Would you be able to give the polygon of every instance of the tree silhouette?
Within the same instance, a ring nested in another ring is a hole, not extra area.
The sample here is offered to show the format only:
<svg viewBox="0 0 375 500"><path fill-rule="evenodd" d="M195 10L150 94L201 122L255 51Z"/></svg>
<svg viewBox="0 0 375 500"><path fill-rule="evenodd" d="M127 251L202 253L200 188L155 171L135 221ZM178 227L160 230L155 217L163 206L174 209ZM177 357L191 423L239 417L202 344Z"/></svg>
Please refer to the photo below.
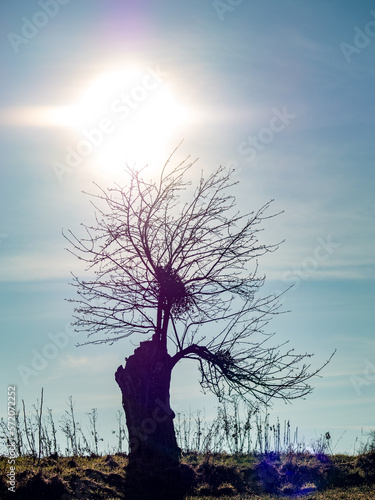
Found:
<svg viewBox="0 0 375 500"><path fill-rule="evenodd" d="M258 276L257 258L277 249L278 245L266 245L259 242L260 223L278 214L267 215L271 201L255 212L241 215L236 209L231 172L221 167L216 172L200 177L194 190L185 178L193 173L196 163L186 159L173 168L170 164L172 153L156 181L144 180L145 170L126 168L127 182L125 187L117 185L93 195L96 218L94 226L84 225L87 237L79 239L70 232L66 237L72 245L71 252L88 264L89 278L83 279L74 276L73 283L77 288L79 297L76 301L75 328L88 334L88 343L114 342L132 336L144 341L116 372L116 380L121 390L129 435L131 461L178 460L178 449L173 426L174 414L170 407L169 392L172 368L183 359L197 360L201 376L201 385L221 398L229 394L237 394L253 403L267 403L275 397L287 401L307 395L312 389L308 382L322 367L311 372L306 362L310 354L300 355L270 342L273 335L266 334L264 327L272 316L280 312L280 295L257 296L266 278Z"/></svg>

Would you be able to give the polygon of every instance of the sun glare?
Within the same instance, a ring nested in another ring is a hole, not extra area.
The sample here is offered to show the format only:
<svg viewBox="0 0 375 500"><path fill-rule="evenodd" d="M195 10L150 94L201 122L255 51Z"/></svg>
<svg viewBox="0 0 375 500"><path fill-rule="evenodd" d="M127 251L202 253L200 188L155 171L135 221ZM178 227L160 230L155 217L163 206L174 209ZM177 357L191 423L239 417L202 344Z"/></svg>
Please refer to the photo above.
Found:
<svg viewBox="0 0 375 500"><path fill-rule="evenodd" d="M57 109L54 116L55 121L74 130L78 141L77 148L78 154L86 148L89 152L89 145L83 143L89 141L92 147L86 163L100 176L113 177L123 169L127 164L142 167L147 164L151 168L165 161L174 147L183 139L185 130L192 118L192 112L179 98L176 89L150 68L143 71L133 70L109 72L98 77L84 89L76 103L66 107Z"/></svg>

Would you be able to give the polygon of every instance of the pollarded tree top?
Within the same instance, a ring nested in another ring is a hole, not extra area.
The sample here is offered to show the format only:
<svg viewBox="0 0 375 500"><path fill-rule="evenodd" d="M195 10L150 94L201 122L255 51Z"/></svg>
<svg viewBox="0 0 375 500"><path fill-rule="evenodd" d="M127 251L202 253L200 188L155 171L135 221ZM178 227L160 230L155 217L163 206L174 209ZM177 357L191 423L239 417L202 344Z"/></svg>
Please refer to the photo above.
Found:
<svg viewBox="0 0 375 500"><path fill-rule="evenodd" d="M173 167L169 164L172 154L155 181L145 181L142 172L131 168L124 170L129 182L125 187L118 186L106 190L99 187L99 194L95 194L96 225L83 225L88 236L80 239L71 233L67 238L73 247L72 253L85 262L94 277L84 279L74 276L73 285L77 287L79 298L76 302L76 330L86 332L90 339L87 343L113 342L135 335L154 339L166 353L170 353L174 364L184 358L197 360L202 374L201 384L221 396L225 390L266 402L275 397L289 400L308 394L312 389L306 382L321 369L309 372L309 365L301 364L309 355L295 355L292 350L281 352L282 345L269 345L273 336L265 333L264 328L272 316L280 313L279 295L258 296L266 277L258 275L258 258L277 249L278 245L267 245L260 242L260 224L278 214L267 215L271 201L256 211L240 214L236 209L231 176L233 172L221 167L205 177L203 171L193 190L183 176L196 164L186 160ZM190 200L186 195L190 188Z"/></svg>

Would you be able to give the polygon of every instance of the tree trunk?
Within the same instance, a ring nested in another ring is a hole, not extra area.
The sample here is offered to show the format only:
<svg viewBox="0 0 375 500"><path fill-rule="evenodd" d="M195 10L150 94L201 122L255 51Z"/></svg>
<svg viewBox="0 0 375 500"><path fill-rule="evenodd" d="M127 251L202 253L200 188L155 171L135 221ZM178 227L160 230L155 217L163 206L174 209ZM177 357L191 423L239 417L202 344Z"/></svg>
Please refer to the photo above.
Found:
<svg viewBox="0 0 375 500"><path fill-rule="evenodd" d="M159 464L172 465L178 463L180 451L177 444L173 422L175 415L170 406L170 388L172 364L171 358L165 350L161 349L160 342L155 339L142 343L127 360L125 367L119 366L114 377L122 392L122 401L126 417L126 422L129 434L130 453L129 458L130 464L151 464Z"/></svg>

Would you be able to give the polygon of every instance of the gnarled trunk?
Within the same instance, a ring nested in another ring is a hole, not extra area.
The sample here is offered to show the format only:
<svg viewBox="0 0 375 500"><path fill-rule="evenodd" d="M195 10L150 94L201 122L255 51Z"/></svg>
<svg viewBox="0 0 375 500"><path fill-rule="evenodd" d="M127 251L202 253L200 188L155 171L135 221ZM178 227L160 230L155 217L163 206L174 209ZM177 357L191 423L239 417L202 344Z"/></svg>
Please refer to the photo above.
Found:
<svg viewBox="0 0 375 500"><path fill-rule="evenodd" d="M153 339L142 343L128 359L124 369L121 365L116 371L115 378L122 392L122 401L126 417L126 422L129 434L130 451L129 460L130 464L142 463L143 465L150 464L164 464L172 465L178 463L180 451L177 444L173 422L175 415L170 406L170 387L172 366L170 357L157 339Z"/></svg>

